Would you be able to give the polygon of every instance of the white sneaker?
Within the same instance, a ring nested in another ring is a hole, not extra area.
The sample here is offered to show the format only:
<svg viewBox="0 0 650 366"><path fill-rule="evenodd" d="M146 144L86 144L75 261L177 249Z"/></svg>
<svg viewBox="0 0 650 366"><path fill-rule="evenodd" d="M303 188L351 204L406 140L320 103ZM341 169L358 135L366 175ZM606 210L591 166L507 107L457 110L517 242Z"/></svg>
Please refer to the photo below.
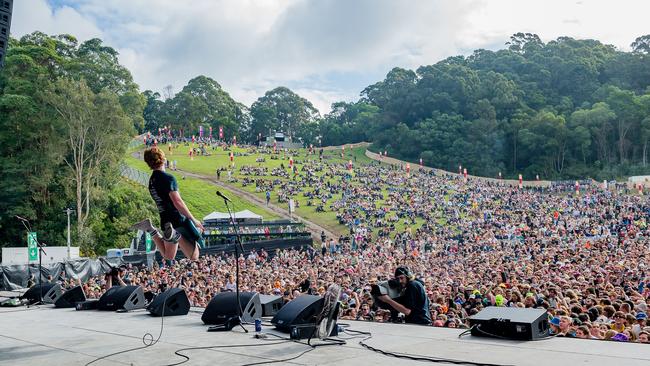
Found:
<svg viewBox="0 0 650 366"><path fill-rule="evenodd" d="M152 232L157 230L153 227L153 226L150 219L145 219L135 224L130 227L130 230L140 230L146 232Z"/></svg>

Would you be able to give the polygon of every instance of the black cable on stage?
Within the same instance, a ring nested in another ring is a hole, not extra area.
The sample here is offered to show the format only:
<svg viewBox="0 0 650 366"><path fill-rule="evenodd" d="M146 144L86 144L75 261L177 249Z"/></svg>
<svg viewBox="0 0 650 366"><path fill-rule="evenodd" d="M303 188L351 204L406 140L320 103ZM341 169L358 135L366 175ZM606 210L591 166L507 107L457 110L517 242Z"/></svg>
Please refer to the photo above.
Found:
<svg viewBox="0 0 650 366"><path fill-rule="evenodd" d="M179 362L165 365L166 366L175 366L183 364L189 361L190 357L181 353L184 351L200 350L204 350L222 348L227 348L250 347L255 347L273 345L281 344L290 342L292 341L287 340L278 341L278 342L259 344L245 344L223 345L210 346L196 347L190 347L179 349L174 352L177 356L184 358L184 360Z"/></svg>
<svg viewBox="0 0 650 366"><path fill-rule="evenodd" d="M253 363L249 363L241 366L250 366L275 363L285 362L297 359L298 358L309 352L313 351L316 348L312 346L312 347L291 358L287 358L279 360L272 360Z"/></svg>
<svg viewBox="0 0 650 366"><path fill-rule="evenodd" d="M85 364L87 366L100 360L108 358L113 356L147 348L157 344L161 337L164 329L164 313L166 304L168 297L163 301L161 316L160 332L158 336L154 341L153 335L148 332L143 335L142 340L143 346L133 348L112 353L104 356L99 357ZM158 295L159 297L162 293Z"/></svg>
<svg viewBox="0 0 650 366"><path fill-rule="evenodd" d="M288 338L282 337L272 333L268 333L268 335L272 335L281 339L285 339L285 342L289 341L311 347L306 350L295 356L288 358L277 360L271 360L252 363L245 364L241 366L252 366L265 364L278 363L282 363L290 361L297 359L305 354L314 350L318 347L336 345L342 345L346 344L346 340L340 340L328 338L323 339L324 341L328 341L331 343L319 344L311 344L311 336L306 343L304 343L296 340L292 340Z"/></svg>
<svg viewBox="0 0 650 366"><path fill-rule="evenodd" d="M472 329L476 328L477 325L474 325L468 329L464 330L463 332L458 335L458 338L461 338L467 334L471 332Z"/></svg>
<svg viewBox="0 0 650 366"><path fill-rule="evenodd" d="M423 361L437 363L446 363L458 365L481 366L511 366L509 365L493 364L445 358L441 358L405 353L386 351L369 345L364 342L372 338L372 333L353 330L348 328L344 331L367 335L367 337L360 341L359 344L366 349L388 356L416 361Z"/></svg>

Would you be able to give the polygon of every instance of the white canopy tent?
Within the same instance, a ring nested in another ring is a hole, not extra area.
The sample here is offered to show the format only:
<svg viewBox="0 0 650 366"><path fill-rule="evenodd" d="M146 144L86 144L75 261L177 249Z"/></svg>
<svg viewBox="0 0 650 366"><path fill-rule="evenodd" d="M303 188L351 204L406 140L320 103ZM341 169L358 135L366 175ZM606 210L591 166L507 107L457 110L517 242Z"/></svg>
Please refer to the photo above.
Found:
<svg viewBox="0 0 650 366"><path fill-rule="evenodd" d="M263 216L258 215L249 210L243 210L238 212L235 212L233 216L238 223L245 223L247 224L262 223ZM229 213L217 212L215 211L204 217L203 220L204 224L209 225L228 223L230 219Z"/></svg>

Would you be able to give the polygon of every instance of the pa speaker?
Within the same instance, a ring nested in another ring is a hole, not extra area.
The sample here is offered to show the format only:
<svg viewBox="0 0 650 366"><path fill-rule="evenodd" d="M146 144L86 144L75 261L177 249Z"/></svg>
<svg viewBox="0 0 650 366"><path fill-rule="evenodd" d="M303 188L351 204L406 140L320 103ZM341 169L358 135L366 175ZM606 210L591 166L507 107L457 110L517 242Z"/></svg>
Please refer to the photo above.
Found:
<svg viewBox="0 0 650 366"><path fill-rule="evenodd" d="M259 295L262 309L263 316L268 317L276 315L277 313L282 307L284 303L282 296L272 295Z"/></svg>
<svg viewBox="0 0 650 366"><path fill-rule="evenodd" d="M238 315L236 296L236 292L222 292L213 297L204 312L201 319L207 325L223 325L229 319ZM242 311L242 319L244 322L251 323L257 318L262 317L262 309L259 294L252 292L240 292L240 304Z"/></svg>
<svg viewBox="0 0 650 366"><path fill-rule="evenodd" d="M109 289L101 296L97 305L97 310L118 311L129 311L146 307L144 292L141 286L114 286Z"/></svg>
<svg viewBox="0 0 650 366"><path fill-rule="evenodd" d="M187 315L190 309L190 303L186 293L183 289L175 288L171 288L155 297L147 308L152 316L165 316Z"/></svg>
<svg viewBox="0 0 650 366"><path fill-rule="evenodd" d="M545 309L498 307L491 306L470 317L471 335L476 336L502 338L514 340L535 340L547 337L549 336L549 331L548 316Z"/></svg>
<svg viewBox="0 0 650 366"><path fill-rule="evenodd" d="M58 299L54 304L56 308L75 308L77 303L86 301L85 295L81 286L77 286L64 292Z"/></svg>
<svg viewBox="0 0 650 366"><path fill-rule="evenodd" d="M279 330L289 332L291 328L300 325L309 324L313 324L316 322L316 318L322 310L324 302L324 298L314 295L301 295L283 306L273 318L271 322Z"/></svg>
<svg viewBox="0 0 650 366"><path fill-rule="evenodd" d="M37 285L33 286L19 298L28 300L30 304L38 302L42 293L44 303L53 304L57 301L62 294L61 286L57 283L46 283L42 285Z"/></svg>
<svg viewBox="0 0 650 366"><path fill-rule="evenodd" d="M90 299L92 300L88 300L81 302L76 303L75 309L78 311L93 310L97 310L97 306L100 300L96 299Z"/></svg>

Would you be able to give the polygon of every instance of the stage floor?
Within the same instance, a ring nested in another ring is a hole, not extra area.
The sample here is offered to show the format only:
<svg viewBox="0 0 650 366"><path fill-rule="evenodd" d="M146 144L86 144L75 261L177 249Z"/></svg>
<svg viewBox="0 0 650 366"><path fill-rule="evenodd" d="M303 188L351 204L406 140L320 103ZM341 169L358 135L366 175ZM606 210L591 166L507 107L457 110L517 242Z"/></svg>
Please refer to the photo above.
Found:
<svg viewBox="0 0 650 366"><path fill-rule="evenodd" d="M143 345L141 339L145 332L158 336L162 319L151 317L144 311L121 313L56 309L49 305L36 308L0 308L0 365L83 365L99 357L115 352ZM520 342L470 337L458 338L459 330L403 325L380 324L352 321L349 329L372 332L372 338L366 341L369 345L388 351L474 362L507 365L538 365L542 364L563 365L650 365L650 345L631 344L558 338L532 342ZM239 365L290 358L308 350L308 346L292 342L270 345L280 340L262 340L253 338L253 326L246 326L252 332L245 334L240 327L231 332L206 332L207 327L202 324L199 312L192 311L189 315L165 318L163 332L159 343L147 348L115 356L93 363L93 365L170 365L184 360L173 352L181 348L226 345L242 345L237 347L185 351L191 360L183 365ZM360 347L358 339L347 339L347 345L319 347L294 360L281 364L308 365L406 365L416 362L382 355ZM263 332L272 332L272 327L265 326Z"/></svg>

